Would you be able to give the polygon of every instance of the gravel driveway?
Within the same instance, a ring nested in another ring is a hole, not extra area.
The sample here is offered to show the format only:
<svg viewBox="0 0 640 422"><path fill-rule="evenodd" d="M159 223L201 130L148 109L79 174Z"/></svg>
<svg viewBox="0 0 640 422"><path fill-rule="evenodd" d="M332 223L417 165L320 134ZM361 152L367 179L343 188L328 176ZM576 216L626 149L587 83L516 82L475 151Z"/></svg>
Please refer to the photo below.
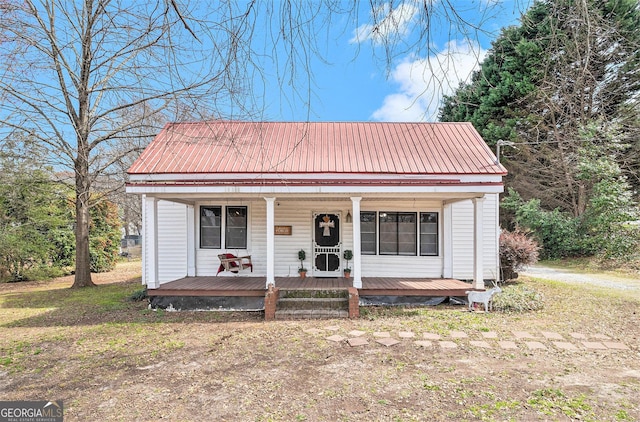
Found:
<svg viewBox="0 0 640 422"><path fill-rule="evenodd" d="M617 276L613 276L605 274L595 274L571 272L566 270L561 270L539 265L535 265L520 272L521 274L532 277L564 282L574 284L587 284L600 287L627 291L640 292L640 279L636 278L626 278Z"/></svg>

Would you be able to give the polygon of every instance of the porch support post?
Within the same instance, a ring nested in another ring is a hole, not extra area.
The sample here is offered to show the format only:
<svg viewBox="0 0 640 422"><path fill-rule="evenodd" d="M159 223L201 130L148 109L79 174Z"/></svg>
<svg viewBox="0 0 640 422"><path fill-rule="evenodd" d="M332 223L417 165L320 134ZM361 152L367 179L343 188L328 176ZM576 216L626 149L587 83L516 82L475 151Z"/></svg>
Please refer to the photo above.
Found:
<svg viewBox="0 0 640 422"><path fill-rule="evenodd" d="M360 213L360 205L361 197L351 197L352 202L353 226L352 224L353 236L353 287L358 288L362 288L361 254L361 236Z"/></svg>
<svg viewBox="0 0 640 422"><path fill-rule="evenodd" d="M148 288L155 289L159 287L157 262L157 201L155 197L149 197L143 194L143 222L144 238L142 255L143 257L143 273L146 277L142 279Z"/></svg>
<svg viewBox="0 0 640 422"><path fill-rule="evenodd" d="M452 237L453 218L452 203L446 201L443 206L443 221L442 225L443 235L443 269L442 274L443 278L453 278L453 235Z"/></svg>
<svg viewBox="0 0 640 422"><path fill-rule="evenodd" d="M274 209L275 197L264 197L267 206L266 213L266 226L267 255L266 287L268 289L270 285L275 286L275 213Z"/></svg>
<svg viewBox="0 0 640 422"><path fill-rule="evenodd" d="M482 197L472 199L474 207L474 259L473 288L476 289L484 289L483 266L483 210L484 196Z"/></svg>
<svg viewBox="0 0 640 422"><path fill-rule="evenodd" d="M187 277L194 277L196 274L195 242L195 207L188 204L186 208L187 232Z"/></svg>

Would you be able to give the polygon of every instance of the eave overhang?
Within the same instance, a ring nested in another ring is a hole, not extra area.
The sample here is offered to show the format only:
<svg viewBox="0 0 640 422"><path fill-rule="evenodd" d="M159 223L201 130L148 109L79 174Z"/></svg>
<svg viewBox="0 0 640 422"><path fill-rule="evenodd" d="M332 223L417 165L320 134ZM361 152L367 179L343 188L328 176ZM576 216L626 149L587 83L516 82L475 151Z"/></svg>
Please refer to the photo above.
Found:
<svg viewBox="0 0 640 422"><path fill-rule="evenodd" d="M277 194L370 194L375 193L384 194L467 193L475 193L479 194L503 192L503 182L492 177L487 177L484 181L476 180L444 179L389 179L367 180L357 179L337 180L315 179L293 180L271 179L247 180L206 180L138 181L131 182L127 185L126 192L136 194Z"/></svg>

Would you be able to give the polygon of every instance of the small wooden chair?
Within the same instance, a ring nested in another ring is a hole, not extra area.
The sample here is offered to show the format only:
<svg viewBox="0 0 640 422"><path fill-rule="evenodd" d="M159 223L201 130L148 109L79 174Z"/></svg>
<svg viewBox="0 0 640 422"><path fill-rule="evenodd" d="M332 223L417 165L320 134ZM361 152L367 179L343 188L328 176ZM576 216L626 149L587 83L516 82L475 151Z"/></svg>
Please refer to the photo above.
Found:
<svg viewBox="0 0 640 422"><path fill-rule="evenodd" d="M235 255L228 253L223 254L219 254L218 257L221 263L218 269L216 276L223 271L227 271L232 272L238 274L240 270L248 268L253 272L253 268L251 260L251 256L247 256L237 257Z"/></svg>

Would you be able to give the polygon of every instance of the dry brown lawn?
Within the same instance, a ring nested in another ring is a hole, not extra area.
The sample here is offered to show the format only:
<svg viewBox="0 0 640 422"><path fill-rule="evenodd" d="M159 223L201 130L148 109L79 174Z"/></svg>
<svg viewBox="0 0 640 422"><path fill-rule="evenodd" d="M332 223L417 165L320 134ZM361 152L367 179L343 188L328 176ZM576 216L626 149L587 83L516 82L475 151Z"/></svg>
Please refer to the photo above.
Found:
<svg viewBox="0 0 640 422"><path fill-rule="evenodd" d="M264 323L260 314L242 313L183 312L175 313L148 311L144 302L130 302L125 299L139 288L139 262L122 263L113 273L96 275L97 288L72 290L70 277L47 281L0 285L0 400L64 400L65 421L193 421L214 420L237 421L422 421L443 420L534 421L559 420L626 421L640 420L640 298L635 294L532 280L521 281L545 294L545 307L535 313L468 313L460 306L441 306L418 309L366 309L359 320L280 321ZM563 350L543 333L557 333L577 350ZM626 349L589 349L584 344L620 343ZM400 343L388 347L376 342L385 332ZM426 334L454 343L456 348L444 348L437 339L423 344ZM345 341L359 334L369 344L353 347ZM516 349L502 349L497 341L512 341ZM535 339L520 339L515 333L529 332ZM342 342L326 340L331 336L342 336ZM530 346L534 341L545 346L541 350Z"/></svg>

